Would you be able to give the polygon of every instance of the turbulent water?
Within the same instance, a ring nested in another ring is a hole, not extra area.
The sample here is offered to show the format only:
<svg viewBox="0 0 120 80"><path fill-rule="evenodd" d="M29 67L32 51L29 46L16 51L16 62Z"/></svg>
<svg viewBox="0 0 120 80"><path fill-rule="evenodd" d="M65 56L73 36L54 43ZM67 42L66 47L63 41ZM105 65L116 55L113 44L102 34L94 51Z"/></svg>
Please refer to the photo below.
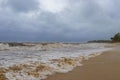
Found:
<svg viewBox="0 0 120 80"><path fill-rule="evenodd" d="M101 54L104 50L105 51L112 49L107 47L107 46L111 46L111 44L97 43L78 44L71 44L57 43L47 44L49 43L43 44L39 44L41 43L36 44L28 43L24 43L24 45L20 46L19 45L11 46L10 45L6 43L6 44L1 43L0 46L0 71L3 71L3 73L0 73L6 78L4 79L13 80L39 80L47 78L48 75L52 75L52 74L57 72L61 73L65 73L70 71L77 66L82 66L81 61L83 60L87 60L92 57L94 57Z"/></svg>

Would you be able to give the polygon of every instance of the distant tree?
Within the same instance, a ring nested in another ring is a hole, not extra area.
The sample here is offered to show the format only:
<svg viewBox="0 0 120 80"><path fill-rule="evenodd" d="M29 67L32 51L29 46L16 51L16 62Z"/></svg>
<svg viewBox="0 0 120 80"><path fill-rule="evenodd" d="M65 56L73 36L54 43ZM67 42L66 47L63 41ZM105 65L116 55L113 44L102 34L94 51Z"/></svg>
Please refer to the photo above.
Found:
<svg viewBox="0 0 120 80"><path fill-rule="evenodd" d="M120 33L118 33L114 35L115 36L110 39L114 42L120 42Z"/></svg>

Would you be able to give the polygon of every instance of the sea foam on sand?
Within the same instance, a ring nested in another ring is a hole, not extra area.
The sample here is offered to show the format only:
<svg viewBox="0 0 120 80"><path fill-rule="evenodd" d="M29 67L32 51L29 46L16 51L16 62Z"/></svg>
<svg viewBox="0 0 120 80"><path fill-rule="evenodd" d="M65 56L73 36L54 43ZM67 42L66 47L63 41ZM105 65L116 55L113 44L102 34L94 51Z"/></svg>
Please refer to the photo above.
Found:
<svg viewBox="0 0 120 80"><path fill-rule="evenodd" d="M72 44L56 43L48 44L50 43L42 44L32 44L32 46L27 46L31 43L24 43L27 44L26 46L9 46L11 45L1 43L0 46L0 70L2 70L4 71L3 75L9 80L39 80L47 78L48 75L51 75L57 72L61 73L65 73L70 71L76 67L76 66L80 66L82 65L81 62L83 60L87 60L92 57L94 57L101 54L103 52L112 49L104 46L111 46L111 44L100 43L96 43L78 44Z"/></svg>

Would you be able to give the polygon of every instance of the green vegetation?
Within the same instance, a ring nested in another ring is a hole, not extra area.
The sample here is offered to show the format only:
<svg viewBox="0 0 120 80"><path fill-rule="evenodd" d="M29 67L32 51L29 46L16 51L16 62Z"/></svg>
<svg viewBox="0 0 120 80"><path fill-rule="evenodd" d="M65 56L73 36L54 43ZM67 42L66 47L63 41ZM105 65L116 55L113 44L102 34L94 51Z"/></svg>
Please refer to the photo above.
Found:
<svg viewBox="0 0 120 80"><path fill-rule="evenodd" d="M119 42L120 44L120 33L115 34L112 38L111 36L111 40L96 40L88 41L88 43L111 43L116 42L114 43Z"/></svg>
<svg viewBox="0 0 120 80"><path fill-rule="evenodd" d="M91 40L93 41L88 41L88 43L111 43L111 40Z"/></svg>
<svg viewBox="0 0 120 80"><path fill-rule="evenodd" d="M115 36L110 39L114 42L120 42L120 33L118 33L114 35Z"/></svg>

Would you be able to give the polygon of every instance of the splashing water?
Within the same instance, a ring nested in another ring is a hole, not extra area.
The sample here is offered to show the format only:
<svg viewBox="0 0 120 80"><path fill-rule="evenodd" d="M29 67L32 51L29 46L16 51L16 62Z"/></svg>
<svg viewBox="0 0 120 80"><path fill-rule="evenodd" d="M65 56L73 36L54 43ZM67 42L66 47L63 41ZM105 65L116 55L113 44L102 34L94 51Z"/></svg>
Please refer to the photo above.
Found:
<svg viewBox="0 0 120 80"><path fill-rule="evenodd" d="M1 74L4 78L3 80L7 78L9 80L17 80L15 79L22 80L39 80L47 78L48 75L52 75L52 74L57 72L61 73L65 73L70 71L76 67L76 66L80 66L82 65L81 62L83 60L87 60L92 57L94 57L101 54L104 51L110 50L112 48L108 48L104 46L111 46L111 44L97 43L78 44L67 44L61 43L47 44L49 43L43 44L35 44L25 43L28 45L23 46L19 46L19 45L10 47L12 46L8 45L10 44L5 44L1 43L0 46L0 71L4 71L5 72ZM33 46L30 46L31 45Z"/></svg>

